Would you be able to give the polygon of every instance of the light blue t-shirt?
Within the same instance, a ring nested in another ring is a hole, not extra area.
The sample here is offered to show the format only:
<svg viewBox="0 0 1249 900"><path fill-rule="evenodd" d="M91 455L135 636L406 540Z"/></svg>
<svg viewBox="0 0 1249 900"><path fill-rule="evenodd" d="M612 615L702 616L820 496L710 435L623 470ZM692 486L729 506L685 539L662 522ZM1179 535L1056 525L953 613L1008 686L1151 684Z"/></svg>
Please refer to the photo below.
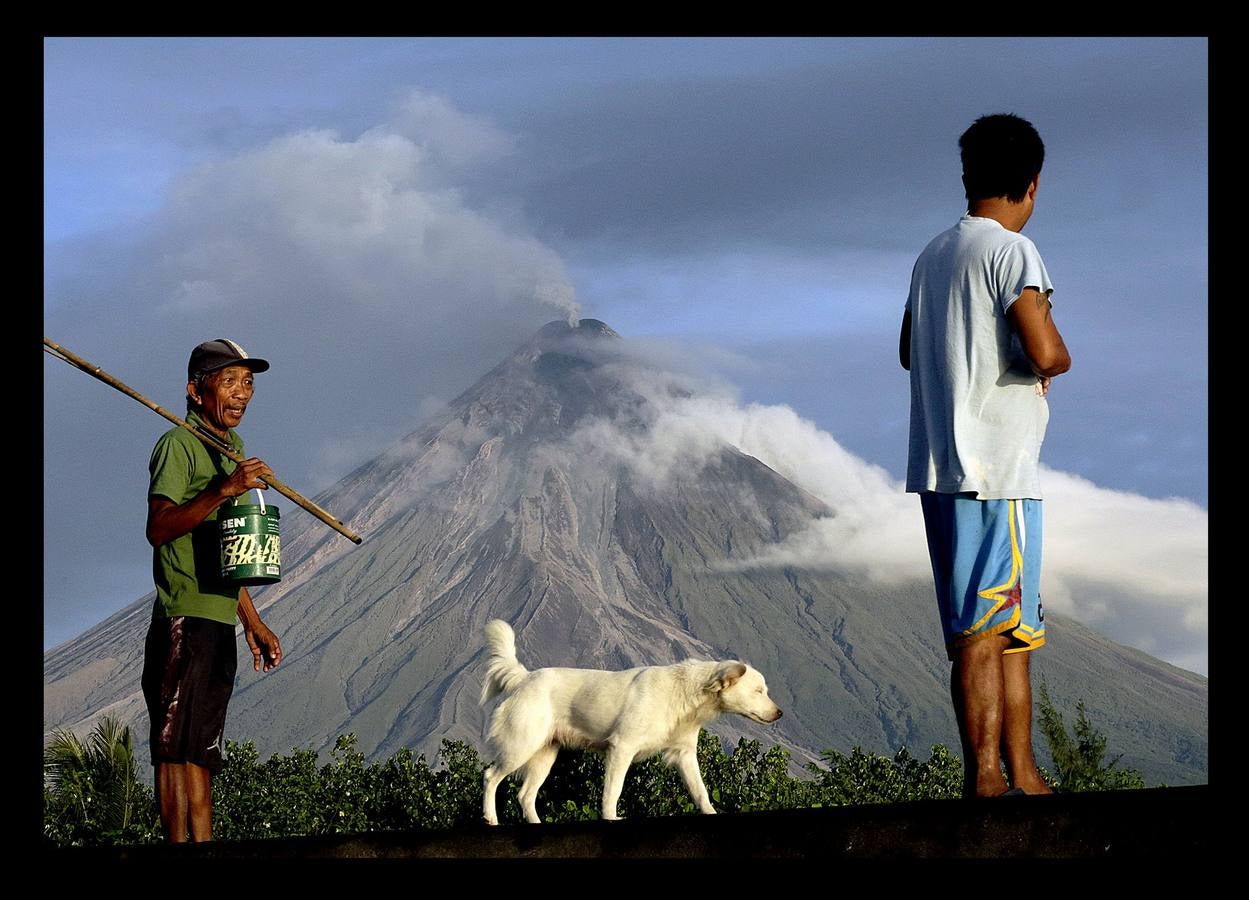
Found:
<svg viewBox="0 0 1249 900"><path fill-rule="evenodd" d="M989 218L964 215L956 225L933 239L915 262L906 308L911 314L910 368L911 406L907 492L974 493L981 499L1041 499L1038 475L1039 454L1049 417L1048 404L1005 312L1028 286L1050 295L1053 289L1040 255L1031 240Z"/></svg>

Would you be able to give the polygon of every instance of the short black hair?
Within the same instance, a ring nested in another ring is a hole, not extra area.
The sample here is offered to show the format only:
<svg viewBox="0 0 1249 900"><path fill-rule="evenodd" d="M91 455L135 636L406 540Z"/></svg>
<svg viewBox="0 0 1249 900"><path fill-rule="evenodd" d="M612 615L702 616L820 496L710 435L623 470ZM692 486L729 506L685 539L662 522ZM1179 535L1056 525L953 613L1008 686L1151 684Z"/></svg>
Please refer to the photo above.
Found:
<svg viewBox="0 0 1249 900"><path fill-rule="evenodd" d="M1044 145L1036 129L1026 119L1007 113L981 116L963 133L959 140L966 197L970 201L1004 196L1013 203L1023 199L1031 182L1041 171L1044 159Z"/></svg>

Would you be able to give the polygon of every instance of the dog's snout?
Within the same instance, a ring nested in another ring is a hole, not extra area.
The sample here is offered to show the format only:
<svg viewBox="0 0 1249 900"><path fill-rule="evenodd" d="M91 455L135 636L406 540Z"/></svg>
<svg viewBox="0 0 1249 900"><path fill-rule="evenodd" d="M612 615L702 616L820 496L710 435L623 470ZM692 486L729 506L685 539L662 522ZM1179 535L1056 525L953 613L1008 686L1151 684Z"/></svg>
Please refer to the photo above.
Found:
<svg viewBox="0 0 1249 900"><path fill-rule="evenodd" d="M777 707L776 713L773 719L774 722L783 716L783 711Z"/></svg>

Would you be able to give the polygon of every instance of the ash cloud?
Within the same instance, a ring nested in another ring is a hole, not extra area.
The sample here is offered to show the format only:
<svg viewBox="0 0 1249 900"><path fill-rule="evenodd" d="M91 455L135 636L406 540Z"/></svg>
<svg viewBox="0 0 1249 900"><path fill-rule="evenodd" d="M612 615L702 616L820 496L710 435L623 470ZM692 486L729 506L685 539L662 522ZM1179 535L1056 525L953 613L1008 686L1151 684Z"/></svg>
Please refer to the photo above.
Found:
<svg viewBox="0 0 1249 900"><path fill-rule="evenodd" d="M190 346L217 335L228 336L272 362L245 427L250 440L317 447L321 462L305 462L302 453L287 458L305 470L288 477L323 472L323 462L351 457L361 461L383 444L375 441L410 410L453 395L480 373L481 360L502 357L516 341L554 316L574 321L580 314L576 291L561 259L512 212L470 204L466 199L475 180L512 153L513 138L486 120L460 112L443 98L414 90L387 121L352 138L328 129L304 129L196 168L176 180L162 209L133 234L128 246L79 241L73 256L53 250L47 306L47 332L93 361L151 391L162 384L176 409L181 409L181 375ZM60 403L60 382L49 382L49 409Z"/></svg>
<svg viewBox="0 0 1249 900"><path fill-rule="evenodd" d="M502 358L525 336L553 317L577 319L576 289L560 257L536 237L517 211L473 201L475 183L512 153L513 137L484 118L465 114L441 97L413 91L387 121L353 136L320 127L295 131L197 166L175 179L160 209L140 223L49 246L44 333L177 414L183 412L186 359L193 345L226 336L271 362L241 429L249 452L266 460L285 482L310 496L418 425L413 411L434 409L480 375L484 361ZM131 559L134 588L112 588L136 597L150 589L149 550L142 541L147 453L168 423L60 363L45 364L45 536L82 549L75 565L87 573ZM67 581L48 557L44 572L66 593L48 606L49 634L68 636L77 626L58 621L77 595L98 593L90 573Z"/></svg>
<svg viewBox="0 0 1249 900"><path fill-rule="evenodd" d="M468 166L486 162L490 141L483 139L475 157L464 149L465 133L492 131L435 103L437 116L428 110L418 123L429 130L423 141L388 125L347 140L331 130L310 130L278 138L264 146L201 168L179 180L163 214L144 287L161 315L193 317L213 311L261 317L283 316L288 326L342 340L344 328L365 338L367 326L396 328L421 345L434 338L424 326L428 319L457 323L512 319L540 321L541 307L550 306L567 316L577 314L572 289L559 257L538 240L466 205L452 179ZM506 142L501 135L494 143L500 153Z"/></svg>
<svg viewBox="0 0 1249 900"><path fill-rule="evenodd" d="M620 365L619 376L646 399L645 429L631 428L600 418L584 423L569 440L575 454L621 462L654 489L663 490L674 474L688 471L709 461L723 442L755 457L824 502L834 511L754 559L723 561L724 569L790 567L851 572L885 586L932 579L919 503L889 472L850 453L831 436L784 405L742 404L723 382L700 386L695 376ZM1160 500L1100 487L1088 480L1043 466L1045 541L1042 595L1045 608L1072 616L1117 641L1205 675L1208 669L1208 512L1186 499Z"/></svg>

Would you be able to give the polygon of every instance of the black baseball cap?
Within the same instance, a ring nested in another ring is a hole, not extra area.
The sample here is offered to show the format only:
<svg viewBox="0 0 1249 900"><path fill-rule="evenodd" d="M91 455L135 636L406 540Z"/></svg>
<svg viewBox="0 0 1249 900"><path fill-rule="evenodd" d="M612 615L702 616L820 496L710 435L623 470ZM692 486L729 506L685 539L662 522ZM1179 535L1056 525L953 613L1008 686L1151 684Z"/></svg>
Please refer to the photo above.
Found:
<svg viewBox="0 0 1249 900"><path fill-rule="evenodd" d="M254 372L264 372L270 368L270 363L266 360L249 356L240 345L227 339L221 338L200 344L192 351L188 364L188 381L194 381L197 375L206 374L228 366L237 365L247 366Z"/></svg>

